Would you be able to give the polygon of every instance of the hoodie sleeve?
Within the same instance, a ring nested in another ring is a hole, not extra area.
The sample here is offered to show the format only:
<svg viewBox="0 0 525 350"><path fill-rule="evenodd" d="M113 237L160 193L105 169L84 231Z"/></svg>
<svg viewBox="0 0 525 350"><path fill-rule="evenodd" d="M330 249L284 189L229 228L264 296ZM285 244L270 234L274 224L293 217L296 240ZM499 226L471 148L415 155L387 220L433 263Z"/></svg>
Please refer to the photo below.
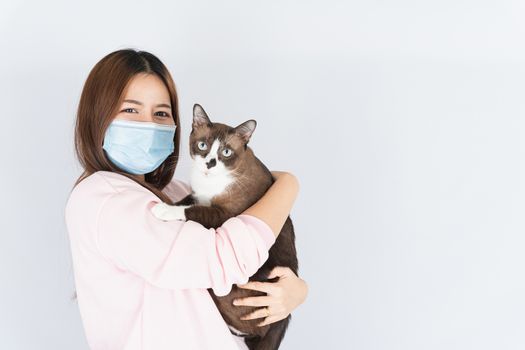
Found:
<svg viewBox="0 0 525 350"><path fill-rule="evenodd" d="M132 272L158 288L175 289L198 288L212 288L216 295L221 296L229 293L233 284L243 284L260 268L269 256L268 251L275 241L275 237L270 227L263 221L254 216L242 214L227 220L221 227L208 229L194 221L164 221L155 217L150 210L159 200L150 194L139 191L130 190L111 194L106 198L99 211L96 228L95 241L101 255L121 269Z"/></svg>

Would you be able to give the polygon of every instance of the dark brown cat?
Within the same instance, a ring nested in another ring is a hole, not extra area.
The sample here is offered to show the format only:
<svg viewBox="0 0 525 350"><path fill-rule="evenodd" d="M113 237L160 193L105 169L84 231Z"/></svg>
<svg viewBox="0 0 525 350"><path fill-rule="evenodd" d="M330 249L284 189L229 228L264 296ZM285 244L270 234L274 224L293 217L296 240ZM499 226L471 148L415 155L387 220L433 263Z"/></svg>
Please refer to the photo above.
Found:
<svg viewBox="0 0 525 350"><path fill-rule="evenodd" d="M192 193L167 209L165 219L177 218L196 221L208 228L218 228L228 219L241 213L253 204L264 194L274 181L270 171L266 167L254 154L252 150L247 144L256 126L256 120L249 120L234 128L220 123L212 123L204 110L198 103L193 106L193 123L190 138L190 151L193 161L191 180ZM257 309L257 307L235 306L231 303L234 299L252 296L267 295L262 292L239 288L234 284L230 293L225 296L216 296L211 289L208 289L221 314L233 333L244 337L246 343L251 350L273 350L278 349L291 319L291 315L280 321L261 327L256 326L263 319L240 320L241 316L246 315ZM289 216L270 251L268 259L254 275L249 278L250 281L277 281L266 277L275 266L287 266L298 275L298 263L296 254L294 229Z"/></svg>

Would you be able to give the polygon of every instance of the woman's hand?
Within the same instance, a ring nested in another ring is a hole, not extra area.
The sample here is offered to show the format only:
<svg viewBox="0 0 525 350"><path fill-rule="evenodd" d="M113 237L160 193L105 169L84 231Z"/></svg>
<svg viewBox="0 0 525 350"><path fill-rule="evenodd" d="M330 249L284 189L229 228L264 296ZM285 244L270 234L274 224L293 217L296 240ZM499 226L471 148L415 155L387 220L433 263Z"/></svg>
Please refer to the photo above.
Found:
<svg viewBox="0 0 525 350"><path fill-rule="evenodd" d="M285 318L299 305L304 302L308 292L308 287L305 281L295 275L293 271L287 267L277 266L271 272L268 278L280 277L277 282L267 282L251 281L243 285L236 285L240 288L244 288L261 291L268 294L265 296L248 297L234 300L234 305L256 306L265 307L256 310L250 314L241 317L242 320L256 319L266 317L264 321L258 324L259 327L276 322Z"/></svg>

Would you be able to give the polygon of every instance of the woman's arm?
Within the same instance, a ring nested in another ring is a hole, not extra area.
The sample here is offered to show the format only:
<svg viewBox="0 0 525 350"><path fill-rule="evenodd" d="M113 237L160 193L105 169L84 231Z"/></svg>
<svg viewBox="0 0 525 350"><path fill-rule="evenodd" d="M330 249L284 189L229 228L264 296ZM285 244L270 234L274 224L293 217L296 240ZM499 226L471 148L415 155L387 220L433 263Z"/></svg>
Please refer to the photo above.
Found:
<svg viewBox="0 0 525 350"><path fill-rule="evenodd" d="M245 210L242 214L252 215L267 223L274 233L275 237L278 236L291 210L293 204L297 196L299 188L299 184L297 179L292 173L277 171L271 171L275 181L272 185L260 199L250 207Z"/></svg>
<svg viewBox="0 0 525 350"><path fill-rule="evenodd" d="M88 225L93 228L92 234L86 234L79 240L90 249L95 248L108 262L123 270L131 272L159 288L172 289L212 288L216 295L221 296L228 294L235 283L245 283L263 264L268 258L268 252L275 239L272 229L263 221L254 216L244 215L229 218L221 227L214 229L207 229L197 222L191 221L162 221L154 216L150 209L160 201L153 193L135 187L104 195L99 204L100 208L95 208L98 217L85 219L87 204L93 202L93 192L98 193L93 187L82 186L82 190L76 191L67 208L66 213L69 230L73 232L89 232L79 228Z"/></svg>

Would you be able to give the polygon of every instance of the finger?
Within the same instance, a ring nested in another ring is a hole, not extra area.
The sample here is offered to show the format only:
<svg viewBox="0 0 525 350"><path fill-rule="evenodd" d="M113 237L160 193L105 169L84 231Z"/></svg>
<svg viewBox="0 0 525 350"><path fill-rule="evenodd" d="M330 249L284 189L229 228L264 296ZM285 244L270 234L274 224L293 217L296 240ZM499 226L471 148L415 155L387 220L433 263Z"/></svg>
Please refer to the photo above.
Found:
<svg viewBox="0 0 525 350"><path fill-rule="evenodd" d="M293 272L289 267L279 266L275 266L277 267L274 267L268 276L268 279L279 277L287 276L294 273Z"/></svg>
<svg viewBox="0 0 525 350"><path fill-rule="evenodd" d="M287 316L272 315L273 316L266 317L265 320L258 324L256 325L259 327L260 327L276 322L285 318Z"/></svg>
<svg viewBox="0 0 525 350"><path fill-rule="evenodd" d="M267 306L271 305L272 297L266 296L257 296L255 297L248 297L235 299L233 302L234 305L255 306Z"/></svg>
<svg viewBox="0 0 525 350"><path fill-rule="evenodd" d="M260 308L254 311L249 314L240 317L241 320L247 320L260 318L267 317L268 313L267 309L265 308Z"/></svg>
<svg viewBox="0 0 525 350"><path fill-rule="evenodd" d="M273 283L271 282L270 282L251 281L243 285L236 285L240 288L255 290L256 290L270 294L273 290Z"/></svg>

